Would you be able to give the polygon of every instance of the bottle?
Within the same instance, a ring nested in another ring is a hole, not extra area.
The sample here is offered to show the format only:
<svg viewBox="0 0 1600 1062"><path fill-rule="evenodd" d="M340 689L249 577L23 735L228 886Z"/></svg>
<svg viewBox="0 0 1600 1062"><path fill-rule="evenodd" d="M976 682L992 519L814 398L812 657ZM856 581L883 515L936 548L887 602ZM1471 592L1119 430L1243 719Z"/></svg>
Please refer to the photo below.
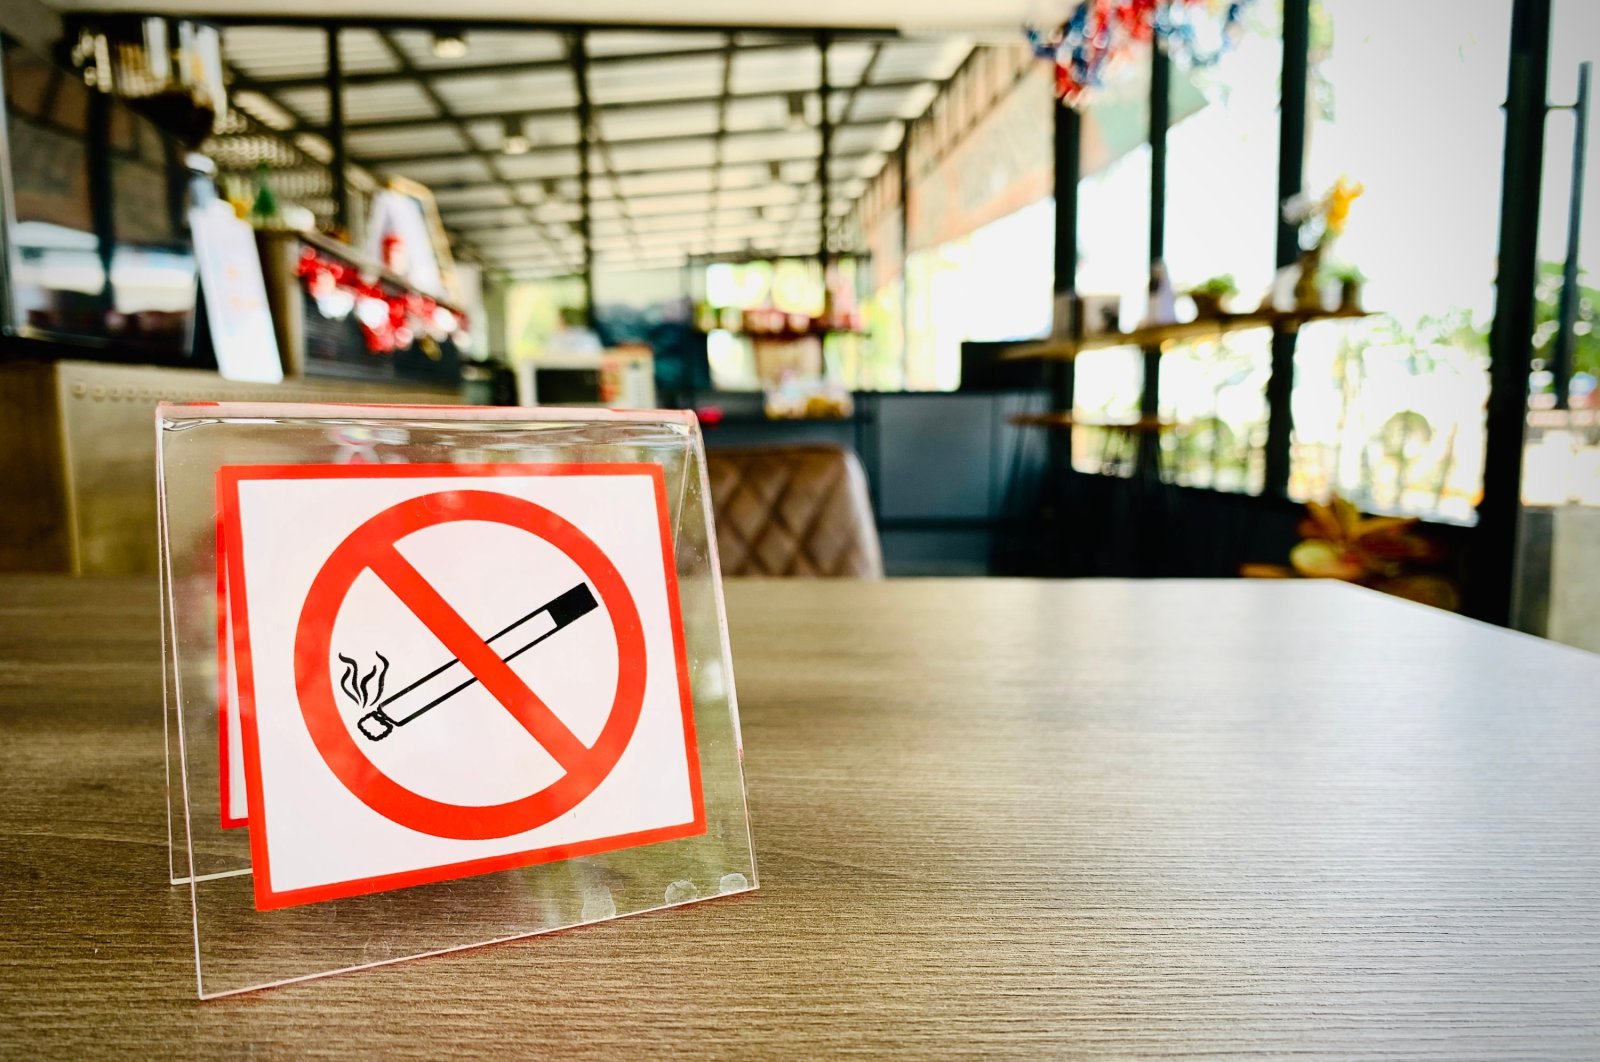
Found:
<svg viewBox="0 0 1600 1062"><path fill-rule="evenodd" d="M268 180L268 166L264 161L257 165L257 186L255 198L251 210L251 222L258 229L275 227L280 221L280 210L275 196Z"/></svg>

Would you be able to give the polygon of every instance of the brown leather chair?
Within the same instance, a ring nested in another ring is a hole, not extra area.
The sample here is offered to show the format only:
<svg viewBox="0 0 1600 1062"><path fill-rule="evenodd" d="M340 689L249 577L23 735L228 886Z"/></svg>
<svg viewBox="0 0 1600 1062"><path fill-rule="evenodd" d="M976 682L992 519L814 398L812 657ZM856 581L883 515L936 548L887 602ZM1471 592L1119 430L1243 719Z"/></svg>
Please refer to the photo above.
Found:
<svg viewBox="0 0 1600 1062"><path fill-rule="evenodd" d="M840 446L817 444L708 451L707 470L714 509L721 570L726 575L881 578L883 574L881 551L872 513L865 476L856 454Z"/></svg>

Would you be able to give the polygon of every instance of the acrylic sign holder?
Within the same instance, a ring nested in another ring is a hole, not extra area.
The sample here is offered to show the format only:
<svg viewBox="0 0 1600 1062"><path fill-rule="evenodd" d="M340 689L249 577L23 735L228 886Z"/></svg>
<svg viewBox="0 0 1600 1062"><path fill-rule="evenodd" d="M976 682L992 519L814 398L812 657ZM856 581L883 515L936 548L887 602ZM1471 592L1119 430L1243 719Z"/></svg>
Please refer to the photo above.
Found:
<svg viewBox="0 0 1600 1062"><path fill-rule="evenodd" d="M692 413L585 410L253 404L164 405L156 413L171 882L191 890L199 996L206 998L577 926L757 887L742 772L742 753L702 443Z"/></svg>

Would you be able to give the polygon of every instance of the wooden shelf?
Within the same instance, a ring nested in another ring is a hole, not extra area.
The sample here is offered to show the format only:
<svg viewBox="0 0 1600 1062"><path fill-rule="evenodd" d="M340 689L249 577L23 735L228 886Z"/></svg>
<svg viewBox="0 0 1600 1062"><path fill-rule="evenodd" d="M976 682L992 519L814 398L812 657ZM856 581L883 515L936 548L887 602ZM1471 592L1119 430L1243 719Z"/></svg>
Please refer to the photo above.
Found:
<svg viewBox="0 0 1600 1062"><path fill-rule="evenodd" d="M831 335L848 335L862 337L870 335L867 331L833 327L799 331L789 330L773 332L750 331L739 329L714 329L754 341L782 341L787 342L810 338L824 338ZM696 329L697 333L703 336L710 333Z"/></svg>
<svg viewBox="0 0 1600 1062"><path fill-rule="evenodd" d="M1218 337L1226 333L1257 328L1269 328L1275 331L1293 331L1307 323L1324 320L1348 320L1372 316L1371 312L1361 310L1307 311L1257 311L1239 314L1230 314L1188 322L1148 326L1129 331L1086 336L1079 340L1047 341L1016 347L1001 355L1002 360L1019 360L1036 358L1071 359L1085 351L1124 346L1147 348L1161 348L1170 343Z"/></svg>
<svg viewBox="0 0 1600 1062"><path fill-rule="evenodd" d="M1053 428L1057 429L1092 428L1138 434L1170 431L1180 426L1178 423L1151 417L1143 417L1127 421L1110 421L1079 418L1067 413L1017 413L1008 418L1010 423L1015 426Z"/></svg>

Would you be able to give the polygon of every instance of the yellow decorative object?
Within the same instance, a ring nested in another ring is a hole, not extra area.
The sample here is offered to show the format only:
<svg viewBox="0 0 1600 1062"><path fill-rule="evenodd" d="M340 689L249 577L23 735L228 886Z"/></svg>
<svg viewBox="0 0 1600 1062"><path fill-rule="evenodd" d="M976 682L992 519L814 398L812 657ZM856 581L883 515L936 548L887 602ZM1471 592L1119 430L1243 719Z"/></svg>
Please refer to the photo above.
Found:
<svg viewBox="0 0 1600 1062"><path fill-rule="evenodd" d="M1327 194L1325 201L1325 215L1326 233L1330 236L1336 236L1342 233L1346 224L1351 203L1364 193L1364 186L1359 182L1352 182L1341 175Z"/></svg>

